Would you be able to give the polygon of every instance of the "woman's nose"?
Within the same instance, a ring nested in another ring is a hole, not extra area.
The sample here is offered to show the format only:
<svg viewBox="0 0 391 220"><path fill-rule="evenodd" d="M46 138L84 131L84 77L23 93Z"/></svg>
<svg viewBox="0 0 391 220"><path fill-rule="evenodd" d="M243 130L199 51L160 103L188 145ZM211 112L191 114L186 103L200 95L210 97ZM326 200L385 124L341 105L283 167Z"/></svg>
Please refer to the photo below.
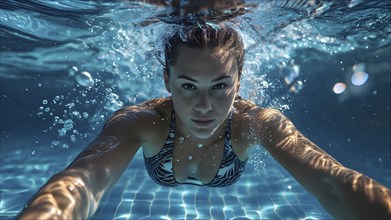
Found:
<svg viewBox="0 0 391 220"><path fill-rule="evenodd" d="M200 93L196 99L195 108L196 111L203 113L205 113L211 110L212 110L212 105L211 100L208 94L206 93Z"/></svg>

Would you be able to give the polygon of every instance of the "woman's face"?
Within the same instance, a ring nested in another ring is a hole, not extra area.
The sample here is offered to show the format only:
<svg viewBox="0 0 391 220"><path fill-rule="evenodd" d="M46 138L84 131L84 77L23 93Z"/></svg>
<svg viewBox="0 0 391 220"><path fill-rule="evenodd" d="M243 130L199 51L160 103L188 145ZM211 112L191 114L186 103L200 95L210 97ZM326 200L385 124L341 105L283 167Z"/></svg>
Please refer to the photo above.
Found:
<svg viewBox="0 0 391 220"><path fill-rule="evenodd" d="M199 49L182 46L178 50L178 55L175 65L171 66L169 75L165 74L165 81L167 90L171 93L177 118L177 125L179 123L184 136L188 134L199 139L204 139L211 137L228 116L239 88L238 69L236 62L233 56L229 57L223 64L213 57L210 49Z"/></svg>

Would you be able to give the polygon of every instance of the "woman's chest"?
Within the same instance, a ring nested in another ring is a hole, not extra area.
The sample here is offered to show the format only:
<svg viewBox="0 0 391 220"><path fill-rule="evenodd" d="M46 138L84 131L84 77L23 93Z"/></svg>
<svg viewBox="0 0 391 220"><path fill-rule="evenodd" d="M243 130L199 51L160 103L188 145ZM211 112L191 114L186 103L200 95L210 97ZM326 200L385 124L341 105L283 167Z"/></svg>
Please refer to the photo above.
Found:
<svg viewBox="0 0 391 220"><path fill-rule="evenodd" d="M174 147L172 155L173 173L177 182L182 183L191 177L195 178L204 184L211 182L216 175L219 169L224 158L225 148L225 143L222 141L217 142L210 145L195 144L190 142L181 142L179 138Z"/></svg>
<svg viewBox="0 0 391 220"><path fill-rule="evenodd" d="M186 140L182 137L175 138L175 142L172 153L172 161L173 173L177 182L184 182L191 177L195 178L204 184L210 183L216 177L219 172L221 173L220 169L234 169L235 163L240 164L240 161L244 161L248 159L247 148L236 138L236 135L231 136L231 133L227 133L211 144L205 145Z"/></svg>

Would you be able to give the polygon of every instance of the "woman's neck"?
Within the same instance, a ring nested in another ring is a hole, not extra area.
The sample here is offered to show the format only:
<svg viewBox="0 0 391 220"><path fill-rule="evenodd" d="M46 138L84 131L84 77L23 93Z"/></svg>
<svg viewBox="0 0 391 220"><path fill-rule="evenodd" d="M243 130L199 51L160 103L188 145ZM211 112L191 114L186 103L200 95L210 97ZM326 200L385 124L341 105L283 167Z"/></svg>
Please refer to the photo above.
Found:
<svg viewBox="0 0 391 220"><path fill-rule="evenodd" d="M223 140L224 140L226 127L227 125L227 119L214 131L212 135L206 138L199 138L194 135L190 132L179 118L176 118L176 130L175 128L176 135L179 139L181 141L182 139L182 141L186 140L186 142L190 142L192 145L197 146L200 144L204 146L208 146L219 142Z"/></svg>

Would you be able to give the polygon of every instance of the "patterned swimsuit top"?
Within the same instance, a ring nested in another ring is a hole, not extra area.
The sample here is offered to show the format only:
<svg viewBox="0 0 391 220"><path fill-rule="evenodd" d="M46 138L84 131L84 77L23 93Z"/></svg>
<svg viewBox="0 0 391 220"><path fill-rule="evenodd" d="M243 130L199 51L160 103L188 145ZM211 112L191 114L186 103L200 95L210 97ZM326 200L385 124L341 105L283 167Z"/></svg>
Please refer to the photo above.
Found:
<svg viewBox="0 0 391 220"><path fill-rule="evenodd" d="M247 160L241 161L235 154L232 147L230 131L231 127L232 110L229 115L225 131L223 156L220 167L211 183L204 184L194 177L190 177L183 183L178 183L175 178L173 172L173 153L175 142L175 114L172 110L171 117L171 121L169 130L169 134L165 143L159 153L154 156L148 158L144 156L144 160L147 171L149 175L159 185L172 187L182 184L190 184L203 186L218 187L227 186L232 184L238 180L242 174L245 168Z"/></svg>

